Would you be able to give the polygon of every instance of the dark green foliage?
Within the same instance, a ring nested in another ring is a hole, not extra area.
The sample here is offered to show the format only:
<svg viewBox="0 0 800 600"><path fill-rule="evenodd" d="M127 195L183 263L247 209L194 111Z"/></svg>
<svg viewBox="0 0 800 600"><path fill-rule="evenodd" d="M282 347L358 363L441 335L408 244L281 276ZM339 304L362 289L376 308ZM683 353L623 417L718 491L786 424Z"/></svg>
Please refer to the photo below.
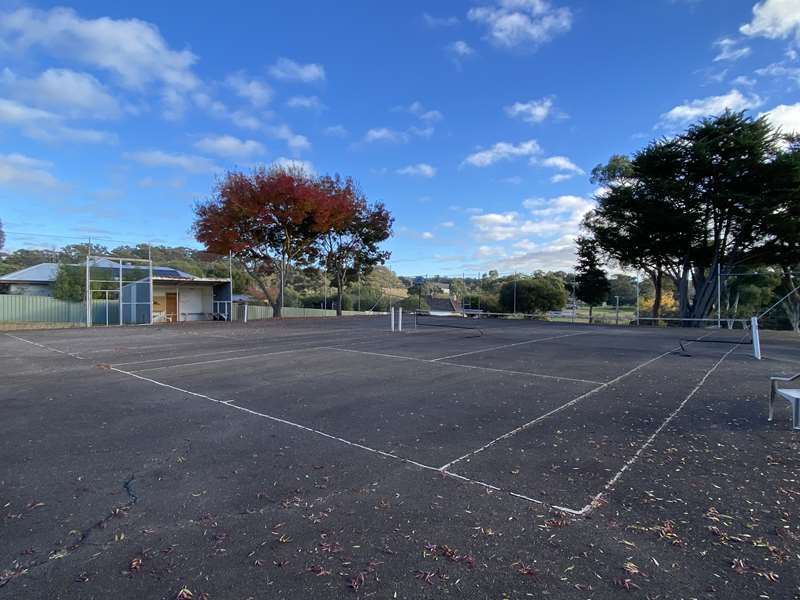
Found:
<svg viewBox="0 0 800 600"><path fill-rule="evenodd" d="M578 262L576 266L576 298L590 306L589 322L592 323L592 311L593 307L603 303L607 298L610 285L605 273L600 266L597 245L593 240L583 237L576 240Z"/></svg>
<svg viewBox="0 0 800 600"><path fill-rule="evenodd" d="M750 118L741 113L724 112L721 116L701 120L676 137L654 141L630 159L616 155L606 164L593 169L593 181L607 189L597 197L598 207L585 220L586 227L605 256L621 265L644 270L651 277L655 291L654 314L658 311L661 289L666 276L673 281L678 291L680 314L686 317L707 318L716 302L716 271L749 264L797 265L800 261L800 156L796 139L780 144L781 137L764 118Z"/></svg>
<svg viewBox="0 0 800 600"><path fill-rule="evenodd" d="M563 281L553 274L522 277L518 279L515 286L514 281L506 281L499 289L499 303L501 312L513 312L515 308L514 296L516 292L516 313L537 314L562 309L568 300L568 293Z"/></svg>
<svg viewBox="0 0 800 600"><path fill-rule="evenodd" d="M52 286L52 291L53 297L62 300L76 302L82 302L85 298L85 271L78 266L68 265L62 263L59 266L55 281Z"/></svg>

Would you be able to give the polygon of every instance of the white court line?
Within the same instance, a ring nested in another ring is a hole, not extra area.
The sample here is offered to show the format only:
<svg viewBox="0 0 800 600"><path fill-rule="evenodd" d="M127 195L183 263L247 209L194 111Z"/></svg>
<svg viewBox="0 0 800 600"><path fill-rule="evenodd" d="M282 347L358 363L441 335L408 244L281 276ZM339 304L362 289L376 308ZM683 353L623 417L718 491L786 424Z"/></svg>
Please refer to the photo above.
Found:
<svg viewBox="0 0 800 600"><path fill-rule="evenodd" d="M22 342L24 342L43 349L54 352L66 355L75 358L79 360L83 360L85 358L73 353L48 346L35 342L13 335L9 333L5 333L7 336Z"/></svg>
<svg viewBox="0 0 800 600"><path fill-rule="evenodd" d="M110 366L110 370L169 389L207 400L219 405L229 407L251 415L263 418L314 434L324 437L331 440L381 456L411 465L420 469L435 472L448 477L482 487L493 492L501 492L506 493L513 497L525 500L532 503L548 506L545 502L510 491L491 484L455 473L450 472L403 457L380 450L355 442L291 421L234 404L234 400L223 401L210 396L168 384L139 374ZM553 508L562 509L554 506Z"/></svg>
<svg viewBox="0 0 800 600"><path fill-rule="evenodd" d="M132 370L131 373L137 373L148 372L166 369L175 369L185 367L212 364L231 361L287 354L306 351L313 351L327 348L323 346L318 347L302 348L298 348L280 351L255 354L217 359L187 363L182 363L175 365L168 365Z"/></svg>
<svg viewBox="0 0 800 600"><path fill-rule="evenodd" d="M471 457L489 448L499 442L514 436L520 432L549 417L556 414L615 383L639 370L644 367L680 349L680 346L669 350L637 366L609 381L601 384L595 388L576 397L562 405L553 409L518 427L496 438L476 449L443 465L441 469L446 470L453 465Z"/></svg>
<svg viewBox="0 0 800 600"><path fill-rule="evenodd" d="M147 364L157 362L163 362L171 360L178 360L186 358L195 358L203 356L214 356L222 354L228 354L238 352L246 352L260 349L257 347L242 347L242 348L212 352L195 353L190 355L170 356L164 358L160 358L126 362L122 363L111 363L115 366L126 366L142 364ZM292 340L287 340L286 343L292 343L297 345L318 344L320 340L316 339L303 342L296 342ZM369 338L364 340L360 339L345 341L340 343L347 344L363 343L374 340L374 338ZM277 341L271 341L273 344ZM299 350L304 348L296 348Z"/></svg>
<svg viewBox="0 0 800 600"><path fill-rule="evenodd" d="M593 333L593 331L583 331L585 332L572 333L529 340L483 349L447 356L431 359L434 362L455 358L507 348L544 341Z"/></svg>
<svg viewBox="0 0 800 600"><path fill-rule="evenodd" d="M711 375L731 353L735 351L738 347L734 346L723 355L705 374L700 381L695 387L678 406L662 423L645 442L611 479L605 484L601 491L593 497L592 501L581 509L581 514L588 514L603 495L607 492L616 484L626 471L632 467L638 460L645 450L652 445L656 438L661 432L682 410L689 401L699 390Z"/></svg>
<svg viewBox="0 0 800 600"><path fill-rule="evenodd" d="M432 364L441 364L460 368L492 372L526 376L537 378L541 378L593 384L597 385L603 382L542 374L485 367L476 365L466 365L447 362L443 362L432 359L425 359L407 356L356 350L354 349L330 346L324 348L328 349L359 354L404 360Z"/></svg>
<svg viewBox="0 0 800 600"><path fill-rule="evenodd" d="M140 373L166 369L171 369L190 366L195 366L255 358L267 356L271 356L306 351L314 351L324 349L330 349L337 350L341 348L330 346L317 346L313 347L294 348L280 351L252 354L241 356L237 356L219 359L213 359L209 360L158 366L159 367L150 367L142 369L133 369L132 372ZM353 340L341 343L353 344L370 342L372 338L365 340ZM137 363L121 363L112 366L121 366L125 364L139 364Z"/></svg>

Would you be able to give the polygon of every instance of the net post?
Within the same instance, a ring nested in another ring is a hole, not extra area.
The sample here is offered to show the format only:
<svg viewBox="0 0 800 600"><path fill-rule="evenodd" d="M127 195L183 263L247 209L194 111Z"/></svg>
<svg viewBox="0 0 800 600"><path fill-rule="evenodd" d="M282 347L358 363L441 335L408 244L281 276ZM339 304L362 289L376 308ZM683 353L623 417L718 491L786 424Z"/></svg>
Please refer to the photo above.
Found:
<svg viewBox="0 0 800 600"><path fill-rule="evenodd" d="M753 347L754 357L757 361L762 359L761 352L759 332L758 317L754 316L751 319L751 334L753 343Z"/></svg>
<svg viewBox="0 0 800 600"><path fill-rule="evenodd" d="M154 309L154 294L153 270L152 257L151 246L152 245L148 244L149 277L149 324L152 325L154 321L153 315Z"/></svg>
<svg viewBox="0 0 800 600"><path fill-rule="evenodd" d="M90 287L90 262L91 240L87 249L86 264L86 274L85 272L86 280L85 286L86 288L85 292L86 314L86 324L87 328L91 327L92 315L91 290Z"/></svg>
<svg viewBox="0 0 800 600"><path fill-rule="evenodd" d="M717 268L717 325L718 329L721 329L721 266L718 261Z"/></svg>
<svg viewBox="0 0 800 600"><path fill-rule="evenodd" d="M393 306L390 306L390 312L389 310L390 318L390 329L393 333L395 330L395 311Z"/></svg>
<svg viewBox="0 0 800 600"><path fill-rule="evenodd" d="M245 301L244 308L244 312L243 321L246 325L248 318L248 306L249 306Z"/></svg>
<svg viewBox="0 0 800 600"><path fill-rule="evenodd" d="M398 308L398 332L402 332L402 322L403 310L402 306Z"/></svg>

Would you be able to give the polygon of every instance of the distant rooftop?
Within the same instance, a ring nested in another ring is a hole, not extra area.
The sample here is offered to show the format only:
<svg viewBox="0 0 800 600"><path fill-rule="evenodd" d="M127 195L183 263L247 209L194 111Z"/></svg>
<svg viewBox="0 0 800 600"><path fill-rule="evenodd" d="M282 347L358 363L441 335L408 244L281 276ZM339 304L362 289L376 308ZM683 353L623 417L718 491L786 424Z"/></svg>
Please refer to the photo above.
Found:
<svg viewBox="0 0 800 600"><path fill-rule="evenodd" d="M60 263L41 263L5 275L0 277L0 283L49 283L55 281ZM200 278L174 268L162 266L153 266L153 276L160 278L195 280ZM95 267L112 269L116 277L120 267L119 263L106 259L100 259L95 262ZM140 270L144 268L141 264L126 264L123 261L122 270ZM81 267L85 265L78 264L73 266Z"/></svg>

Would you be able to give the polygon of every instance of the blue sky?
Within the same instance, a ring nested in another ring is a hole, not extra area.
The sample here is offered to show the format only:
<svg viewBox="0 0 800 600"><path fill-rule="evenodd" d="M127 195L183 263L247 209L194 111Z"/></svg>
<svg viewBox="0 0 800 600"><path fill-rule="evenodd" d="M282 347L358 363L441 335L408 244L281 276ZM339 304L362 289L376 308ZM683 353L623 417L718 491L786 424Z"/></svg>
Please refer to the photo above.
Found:
<svg viewBox="0 0 800 600"><path fill-rule="evenodd" d="M402 275L570 268L579 220L592 205L591 168L615 153L632 152L653 138L675 132L694 119L730 108L764 114L786 129L800 129L800 0L608 0L476 0L392 3L371 1L251 3L146 2L0 3L0 217L6 226L9 248L75 242L90 235L100 240L194 245L190 232L193 203L209 195L216 177L229 168L249 169L257 163L299 161L317 173L336 172L356 178L370 199L384 202L396 218L391 266Z"/></svg>

